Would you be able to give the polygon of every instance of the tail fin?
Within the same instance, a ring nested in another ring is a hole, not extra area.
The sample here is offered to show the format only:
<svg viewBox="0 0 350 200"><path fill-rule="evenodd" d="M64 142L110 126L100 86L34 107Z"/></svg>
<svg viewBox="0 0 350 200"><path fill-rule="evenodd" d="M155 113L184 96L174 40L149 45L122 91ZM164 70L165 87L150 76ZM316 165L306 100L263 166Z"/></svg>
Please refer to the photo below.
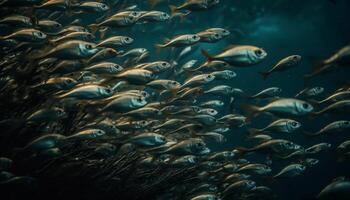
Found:
<svg viewBox="0 0 350 200"><path fill-rule="evenodd" d="M242 157L243 156L250 151L249 150L248 148L240 147L236 147L235 149L237 152L238 157Z"/></svg>
<svg viewBox="0 0 350 200"><path fill-rule="evenodd" d="M262 131L259 129L254 128L250 128L249 130L248 128L248 132L249 136L254 136L260 134Z"/></svg>
<svg viewBox="0 0 350 200"><path fill-rule="evenodd" d="M312 61L311 59L312 68L312 72L317 72L321 70L319 69L322 69L325 65L324 61L315 59L313 59Z"/></svg>
<svg viewBox="0 0 350 200"><path fill-rule="evenodd" d="M156 53L159 54L162 48L164 48L164 45L158 44L156 44L154 45L156 49Z"/></svg>
<svg viewBox="0 0 350 200"><path fill-rule="evenodd" d="M100 29L100 39L104 39L108 30L108 28L106 27L102 29Z"/></svg>
<svg viewBox="0 0 350 200"><path fill-rule="evenodd" d="M206 51L202 49L201 51L202 55L206 57L208 62L210 62L214 60L214 58Z"/></svg>
<svg viewBox="0 0 350 200"><path fill-rule="evenodd" d="M251 121L251 119L252 119L258 115L260 111L259 108L259 107L251 105L243 105L242 104L241 109L247 113L247 121Z"/></svg>
<svg viewBox="0 0 350 200"><path fill-rule="evenodd" d="M91 29L91 33L94 34L95 34L98 29L99 29L99 25L97 24L91 24L87 26Z"/></svg>
<svg viewBox="0 0 350 200"><path fill-rule="evenodd" d="M270 73L268 72L260 72L258 73L262 76L263 80L266 80L268 77Z"/></svg>
<svg viewBox="0 0 350 200"><path fill-rule="evenodd" d="M169 8L171 13L171 17L172 17L178 13L178 8L176 6L172 5L170 5Z"/></svg>

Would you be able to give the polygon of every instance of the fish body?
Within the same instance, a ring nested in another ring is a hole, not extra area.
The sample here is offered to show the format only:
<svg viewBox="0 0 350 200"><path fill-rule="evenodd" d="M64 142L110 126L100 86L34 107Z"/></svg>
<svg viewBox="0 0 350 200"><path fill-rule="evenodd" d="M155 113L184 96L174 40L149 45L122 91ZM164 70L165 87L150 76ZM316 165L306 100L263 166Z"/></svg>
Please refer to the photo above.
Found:
<svg viewBox="0 0 350 200"><path fill-rule="evenodd" d="M212 56L208 53L206 51L202 50L202 54L208 59L208 62L217 60L225 62L233 66L241 67L254 65L259 63L263 61L266 58L267 54L264 50L258 47L245 45L240 45L242 46L231 46L227 48L227 49L216 55Z"/></svg>

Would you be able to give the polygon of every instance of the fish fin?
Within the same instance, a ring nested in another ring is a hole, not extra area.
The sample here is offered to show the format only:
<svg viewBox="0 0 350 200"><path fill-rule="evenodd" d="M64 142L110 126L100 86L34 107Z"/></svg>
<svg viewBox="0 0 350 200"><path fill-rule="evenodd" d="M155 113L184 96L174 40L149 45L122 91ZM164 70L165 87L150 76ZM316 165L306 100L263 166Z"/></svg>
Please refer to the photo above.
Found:
<svg viewBox="0 0 350 200"><path fill-rule="evenodd" d="M158 55L163 47L164 49L164 45L159 44L155 44L154 47L156 48L156 52Z"/></svg>
<svg viewBox="0 0 350 200"><path fill-rule="evenodd" d="M189 12L185 13L183 13L179 15L180 17L180 23L181 23L185 22L186 18L186 16L187 16L191 13Z"/></svg>
<svg viewBox="0 0 350 200"><path fill-rule="evenodd" d="M206 57L207 58L207 62L210 62L214 60L214 58L206 51L202 49L201 51L202 55Z"/></svg>
<svg viewBox="0 0 350 200"><path fill-rule="evenodd" d="M105 26L104 28L99 30L100 34L100 39L106 38L105 37L108 30L107 26L106 28Z"/></svg>
<svg viewBox="0 0 350 200"><path fill-rule="evenodd" d="M91 33L94 34L95 34L98 29L99 29L99 25L97 24L91 24L87 26L91 29Z"/></svg>
<svg viewBox="0 0 350 200"><path fill-rule="evenodd" d="M247 149L249 148L240 147L236 147L235 149L237 152L238 157L242 157L251 150Z"/></svg>
<svg viewBox="0 0 350 200"><path fill-rule="evenodd" d="M268 72L260 72L258 73L262 76L263 80L266 80L268 77L270 73Z"/></svg>
<svg viewBox="0 0 350 200"><path fill-rule="evenodd" d="M321 70L325 65L325 62L323 60L313 59L311 61L312 68L312 72L317 72Z"/></svg>
<svg viewBox="0 0 350 200"><path fill-rule="evenodd" d="M258 129L254 128L251 128L246 131L248 131L248 135L251 137L252 136L258 135L258 134L262 133L262 131Z"/></svg>
<svg viewBox="0 0 350 200"><path fill-rule="evenodd" d="M259 114L260 110L259 111L259 107L251 105L250 105L244 104L246 105L242 105L241 108L242 110L246 112L248 116L247 115L247 119L248 123L250 121Z"/></svg>
<svg viewBox="0 0 350 200"><path fill-rule="evenodd" d="M170 5L169 8L171 13L171 17L174 17L178 12L178 8L176 6L172 5Z"/></svg>

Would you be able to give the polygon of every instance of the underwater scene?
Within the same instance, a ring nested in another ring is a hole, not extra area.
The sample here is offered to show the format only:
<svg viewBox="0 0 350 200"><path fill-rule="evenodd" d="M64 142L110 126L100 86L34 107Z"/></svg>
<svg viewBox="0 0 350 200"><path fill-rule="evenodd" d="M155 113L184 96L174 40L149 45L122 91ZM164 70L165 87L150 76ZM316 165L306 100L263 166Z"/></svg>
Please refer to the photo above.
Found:
<svg viewBox="0 0 350 200"><path fill-rule="evenodd" d="M0 0L0 195L3 200L38 199L63 199L168 200L350 200L350 1L344 0L73 0Z"/></svg>

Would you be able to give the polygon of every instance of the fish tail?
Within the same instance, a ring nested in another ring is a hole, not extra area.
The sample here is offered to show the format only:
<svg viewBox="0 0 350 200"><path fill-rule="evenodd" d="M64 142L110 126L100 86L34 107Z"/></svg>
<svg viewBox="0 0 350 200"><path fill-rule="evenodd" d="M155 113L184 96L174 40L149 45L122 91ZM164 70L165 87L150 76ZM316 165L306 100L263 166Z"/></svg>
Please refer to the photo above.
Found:
<svg viewBox="0 0 350 200"><path fill-rule="evenodd" d="M214 60L213 56L212 56L206 51L202 49L201 51L202 55L206 57L208 63L209 62L210 62Z"/></svg>
<svg viewBox="0 0 350 200"><path fill-rule="evenodd" d="M154 46L156 49L156 53L159 54L162 48L166 47L165 46L160 44L155 44Z"/></svg>
<svg viewBox="0 0 350 200"><path fill-rule="evenodd" d="M100 39L106 38L105 37L108 30L108 28L106 27L102 29L100 29Z"/></svg>
<svg viewBox="0 0 350 200"><path fill-rule="evenodd" d="M259 129L253 128L251 128L246 131L248 131L248 135L250 136L254 136L260 134L261 132L261 130Z"/></svg>
<svg viewBox="0 0 350 200"><path fill-rule="evenodd" d="M242 157L243 156L250 151L248 148L240 147L236 147L235 150L236 150L239 157Z"/></svg>
<svg viewBox="0 0 350 200"><path fill-rule="evenodd" d="M263 80L266 80L268 77L270 73L268 72L260 72L258 73L262 76Z"/></svg>
<svg viewBox="0 0 350 200"><path fill-rule="evenodd" d="M313 59L311 61L312 68L312 72L317 72L321 70L325 65L325 62L323 60Z"/></svg>
<svg viewBox="0 0 350 200"><path fill-rule="evenodd" d="M178 13L178 8L176 6L172 5L169 6L169 7L171 15L171 17L172 17Z"/></svg>
<svg viewBox="0 0 350 200"><path fill-rule="evenodd" d="M259 114L260 110L259 107L251 105L243 105L241 106L242 110L246 112L248 116L247 115L247 120L245 121L249 122L255 117Z"/></svg>
<svg viewBox="0 0 350 200"><path fill-rule="evenodd" d="M91 29L92 34L95 34L98 29L99 29L99 25L97 24L91 24L87 26Z"/></svg>

